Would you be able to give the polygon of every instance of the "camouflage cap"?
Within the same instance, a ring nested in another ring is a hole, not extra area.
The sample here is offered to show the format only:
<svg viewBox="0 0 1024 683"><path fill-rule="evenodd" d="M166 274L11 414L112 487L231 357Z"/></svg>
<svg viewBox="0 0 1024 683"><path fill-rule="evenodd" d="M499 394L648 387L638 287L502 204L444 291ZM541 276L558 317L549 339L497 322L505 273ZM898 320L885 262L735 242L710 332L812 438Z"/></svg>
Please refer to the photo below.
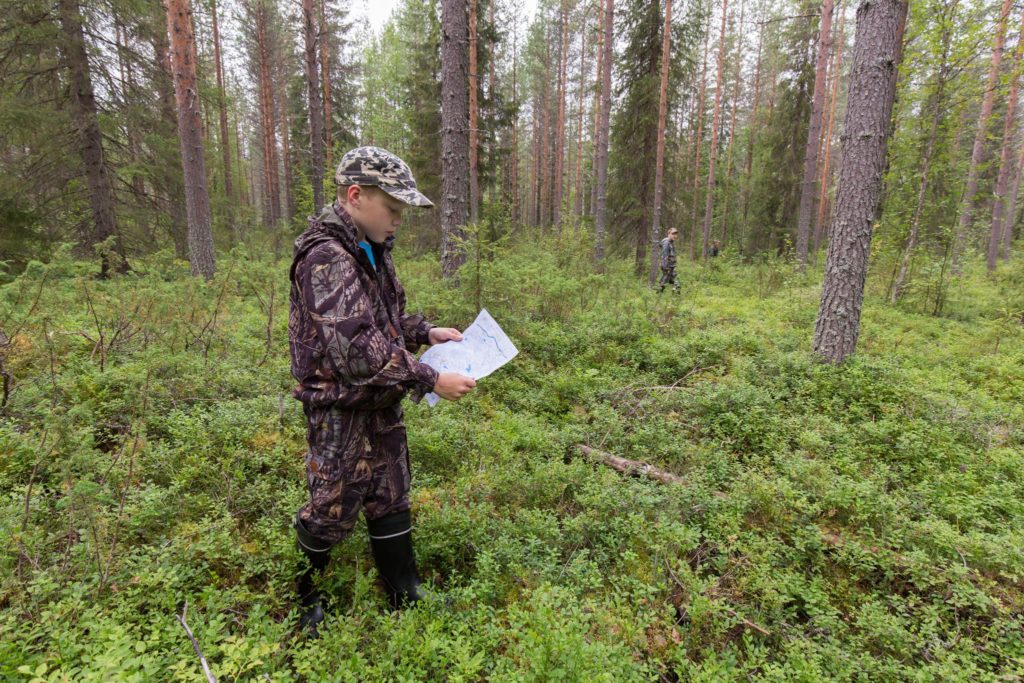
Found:
<svg viewBox="0 0 1024 683"><path fill-rule="evenodd" d="M407 204L418 207L432 207L433 203L424 195L419 192L410 167L398 156L381 148L373 146L363 146L348 151L342 158L337 168L335 179L337 184L342 186L357 185L378 187L391 196Z"/></svg>

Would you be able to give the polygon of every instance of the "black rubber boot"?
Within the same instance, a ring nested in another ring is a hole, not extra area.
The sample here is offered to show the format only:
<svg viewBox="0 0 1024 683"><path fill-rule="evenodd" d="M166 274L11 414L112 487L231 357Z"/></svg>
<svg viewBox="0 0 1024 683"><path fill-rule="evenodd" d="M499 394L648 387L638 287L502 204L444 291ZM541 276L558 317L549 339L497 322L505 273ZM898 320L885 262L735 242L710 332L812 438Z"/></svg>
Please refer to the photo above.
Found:
<svg viewBox="0 0 1024 683"><path fill-rule="evenodd" d="M299 621L299 627L311 637L318 637L318 626L324 617L321 594L315 583L328 562L332 545L311 535L296 514L293 524L296 534L298 547L308 559L309 565L299 577L297 589L302 607L302 614Z"/></svg>
<svg viewBox="0 0 1024 683"><path fill-rule="evenodd" d="M422 599L424 595L417 572L411 534L412 529L410 512L404 511L375 520L367 520L371 546L378 571L388 590L392 609L399 609L405 604L412 604Z"/></svg>

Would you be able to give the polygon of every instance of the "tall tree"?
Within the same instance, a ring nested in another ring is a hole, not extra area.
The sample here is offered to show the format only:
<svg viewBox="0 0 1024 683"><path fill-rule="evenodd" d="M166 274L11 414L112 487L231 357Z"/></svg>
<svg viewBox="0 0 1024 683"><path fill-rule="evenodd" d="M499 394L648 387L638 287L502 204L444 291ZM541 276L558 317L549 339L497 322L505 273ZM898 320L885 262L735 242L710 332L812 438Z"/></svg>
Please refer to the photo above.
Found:
<svg viewBox="0 0 1024 683"><path fill-rule="evenodd" d="M733 152L736 129L737 112L742 84L741 69L743 60L744 26L746 4L745 0L741 0L739 24L736 34L737 38L737 52L734 65L733 86L728 140L726 154L724 192L726 199L723 205L720 239L723 247L726 243L728 234L728 215L731 202L729 197L733 168Z"/></svg>
<svg viewBox="0 0 1024 683"><path fill-rule="evenodd" d="M901 260L899 270L890 287L890 300L894 305L902 296L909 274L913 255L918 243L922 216L924 211L932 168L932 163L936 150L939 137L939 130L947 105L945 92L947 84L952 76L952 68L950 57L958 0L954 0L946 5L940 20L942 24L940 41L941 47L940 63L936 72L934 88L930 96L928 104L930 123L920 164L920 177L915 206L911 219L909 232Z"/></svg>
<svg viewBox="0 0 1024 683"><path fill-rule="evenodd" d="M826 69L831 35L831 24L833 9L833 0L823 0L820 13L820 23L811 114L805 150L797 230L797 257L798 267L801 272L806 269L810 237L811 219L816 192L817 164L823 111Z"/></svg>
<svg viewBox="0 0 1024 683"><path fill-rule="evenodd" d="M229 213L229 223L234 223L230 208L234 193L232 183L230 140L228 130L227 100L225 90L217 6L216 0L211 0L212 33L214 52L214 62L216 79L219 120L220 143L223 162L224 184L224 194L228 201Z"/></svg>
<svg viewBox="0 0 1024 683"><path fill-rule="evenodd" d="M324 170L323 107L319 78L318 55L318 38L321 32L314 7L314 0L302 0L303 37L304 41L304 66L306 82L311 155L310 170L310 180L312 185L314 205L313 212L319 211L324 206Z"/></svg>
<svg viewBox="0 0 1024 683"><path fill-rule="evenodd" d="M717 63L715 102L713 113L713 119L711 145L709 152L709 167L707 181L702 246L702 257L707 259L709 251L714 201L715 177L715 171L718 152L718 140L724 71L727 8L728 0L723 0L721 11L722 16Z"/></svg>
<svg viewBox="0 0 1024 683"><path fill-rule="evenodd" d="M660 258L658 251L655 246L660 238L664 171L665 136L668 95L668 88L672 15L672 0L665 0L665 11L662 48L657 133L657 143L655 175L653 218L650 235L651 253L648 284L653 287L656 281Z"/></svg>
<svg viewBox="0 0 1024 683"><path fill-rule="evenodd" d="M554 166L552 192L553 223L560 229L563 197L566 117L566 103L568 48L568 11L565 0L561 0L559 10L559 49L557 103L557 113L554 146Z"/></svg>
<svg viewBox="0 0 1024 683"><path fill-rule="evenodd" d="M602 45L601 103L598 127L596 162L596 199L594 215L595 219L595 259L599 269L603 269L607 212L608 157L609 145L611 97L611 76L613 56L613 44L614 0L604 0L604 7Z"/></svg>
<svg viewBox="0 0 1024 683"><path fill-rule="evenodd" d="M854 352L860 332L860 318L873 224L880 192L888 141L907 6L902 0L862 0L857 10L857 22L843 142L843 151L837 190L835 218L832 225L819 311L815 326L813 349L830 362L837 365Z"/></svg>
<svg viewBox="0 0 1024 683"><path fill-rule="evenodd" d="M478 220L480 195L479 182L479 114L478 91L479 86L478 71L478 18L477 14L478 6L477 0L469 0L468 37L468 58L469 62L468 73L469 121L469 152L470 220L474 222Z"/></svg>
<svg viewBox="0 0 1024 683"><path fill-rule="evenodd" d="M1002 239L1004 214L1006 207L1006 199L1008 180L1010 171L1015 124L1015 117L1021 68L1022 49L1024 49L1024 19L1022 23L1015 50L1009 95L1004 121L1004 127L997 178L995 188L992 219L987 254L987 268L989 272L995 271L999 249Z"/></svg>
<svg viewBox="0 0 1024 683"><path fill-rule="evenodd" d="M126 255L117 224L114 193L106 161L102 133L99 126L98 111L86 47L82 16L78 0L60 0L58 5L60 26L63 36L62 48L65 65L68 71L74 120L77 137L76 145L85 170L93 221L92 229L85 233L86 246L93 247L112 237L114 250L121 258L121 270L127 267ZM101 256L101 277L108 277L110 269L110 257L104 252Z"/></svg>
<svg viewBox="0 0 1024 683"><path fill-rule="evenodd" d="M454 277L465 258L463 243L468 213L467 199L469 187L468 84L468 18L465 0L441 0L442 128L442 176L441 225L442 229L441 260L442 277L449 279Z"/></svg>
<svg viewBox="0 0 1024 683"><path fill-rule="evenodd" d="M703 129L705 110L705 102L707 78L707 55L709 44L709 32L706 32L704 37L701 76L698 95L697 114L697 126L694 144L693 182L692 186L691 203L690 228L688 232L689 238L689 256L692 261L696 258L696 247L697 213L698 209L701 162L701 155L703 143Z"/></svg>
<svg viewBox="0 0 1024 683"><path fill-rule="evenodd" d="M178 126L185 187L185 194L188 228L189 261L192 274L209 279L215 274L215 263L209 197L207 187L199 91L196 75L196 53L192 22L192 13L189 0L165 0L167 15L167 26L171 44L171 54L178 119Z"/></svg>
<svg viewBox="0 0 1024 683"><path fill-rule="evenodd" d="M812 255L813 262L816 267L819 250L822 238L828 201L828 193L831 177L831 156L833 144L834 127L839 85L841 79L842 55L844 44L844 35L843 30L844 16L840 14L835 38L832 42L834 47L832 64L830 68L831 78L831 86L829 98L829 117L823 143L823 161L819 187L819 200L814 232Z"/></svg>
<svg viewBox="0 0 1024 683"><path fill-rule="evenodd" d="M958 272L961 266L960 259L973 222L974 214L974 201L978 190L979 168L983 160L988 133L988 124L992 114L999 77L999 71L1003 56L1008 15L1012 6L1012 0L1004 0L997 21L988 77L979 114L975 138L969 165L968 174L960 211L953 249L952 266L953 272Z"/></svg>

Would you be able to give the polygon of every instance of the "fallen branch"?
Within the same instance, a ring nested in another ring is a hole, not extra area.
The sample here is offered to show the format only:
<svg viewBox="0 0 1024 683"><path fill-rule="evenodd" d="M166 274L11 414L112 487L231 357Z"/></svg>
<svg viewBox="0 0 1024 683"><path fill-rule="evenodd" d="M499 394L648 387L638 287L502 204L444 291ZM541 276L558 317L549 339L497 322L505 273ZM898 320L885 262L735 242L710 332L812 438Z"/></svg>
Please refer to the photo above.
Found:
<svg viewBox="0 0 1024 683"><path fill-rule="evenodd" d="M209 683L217 683L216 679L213 675L197 641L186 622L187 608L187 600L183 605L183 610L181 615L176 615L176 617L188 636L196 653L199 658L204 673Z"/></svg>
<svg viewBox="0 0 1024 683"><path fill-rule="evenodd" d="M765 628L739 615L733 610L726 607L725 611L729 616L738 619L745 626L758 632L765 636L771 636L771 632Z"/></svg>
<svg viewBox="0 0 1024 683"><path fill-rule="evenodd" d="M580 444L575 447L587 459L606 465L619 472L632 475L645 476L653 480L666 484L673 483L682 484L686 481L679 476L657 468L647 463L624 458Z"/></svg>

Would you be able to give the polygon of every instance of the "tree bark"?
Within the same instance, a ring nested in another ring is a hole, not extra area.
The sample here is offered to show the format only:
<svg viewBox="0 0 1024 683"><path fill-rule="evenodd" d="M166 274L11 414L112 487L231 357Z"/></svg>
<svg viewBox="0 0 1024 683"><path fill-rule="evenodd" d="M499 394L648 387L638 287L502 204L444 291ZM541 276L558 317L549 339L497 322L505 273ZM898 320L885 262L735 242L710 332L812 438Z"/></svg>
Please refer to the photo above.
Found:
<svg viewBox="0 0 1024 683"><path fill-rule="evenodd" d="M321 94L317 56L317 41L322 32L314 13L313 0L302 0L303 31L304 43L304 62L308 101L308 111L311 146L311 157L310 176L314 199L313 213L318 212L324 205L324 181L323 106Z"/></svg>
<svg viewBox="0 0 1024 683"><path fill-rule="evenodd" d="M322 98L324 113L323 117L324 127L325 168L327 173L333 177L334 170L333 163L332 114L330 67L329 33L325 5L325 0L320 0L319 4L320 48L321 81L323 89Z"/></svg>
<svg viewBox="0 0 1024 683"><path fill-rule="evenodd" d="M1003 218L1002 234L1000 252L1000 257L1004 260L1009 260L1012 237L1012 230L1017 216L1017 201L1024 171L1024 144L1020 144L1017 159L1015 177L1007 201L1007 208Z"/></svg>
<svg viewBox="0 0 1024 683"><path fill-rule="evenodd" d="M597 141L599 137L600 117L603 87L604 27L604 0L597 0L598 17L595 31L596 35L596 68L593 107L593 119L591 179L590 198L588 209L588 214L594 217L597 203L597 170L598 148Z"/></svg>
<svg viewBox="0 0 1024 683"><path fill-rule="evenodd" d="M702 63L701 78L698 96L697 127L695 142L695 150L693 172L693 186L691 204L691 211L689 235L689 256L692 261L696 258L695 248L696 242L697 210L699 198L701 155L702 149L707 73L707 54L709 43L709 31L705 33Z"/></svg>
<svg viewBox="0 0 1024 683"><path fill-rule="evenodd" d="M804 272L807 266L812 212L816 193L817 165L823 110L826 71L831 33L831 24L833 8L833 0L823 0L821 8L819 34L811 114L806 141L797 230L797 264L800 272Z"/></svg>
<svg viewBox="0 0 1024 683"><path fill-rule="evenodd" d="M477 52L478 46L477 23L477 0L469 0L469 10L468 29L469 33L468 56L469 63L468 74L469 120L469 150L470 220L475 223L479 217L479 190L478 121L479 117L478 92L478 57Z"/></svg>
<svg viewBox="0 0 1024 683"><path fill-rule="evenodd" d="M465 0L441 0L442 26L441 54L442 68L442 188L441 210L442 214L441 267L443 279L453 279L465 259L463 241L465 237L464 227L468 217L467 199L469 192L468 80L468 20Z"/></svg>
<svg viewBox="0 0 1024 683"><path fill-rule="evenodd" d="M168 33L171 41L171 62L173 70L181 155L185 187L186 210L188 218L188 239L190 268L193 276L201 275L206 279L212 278L215 271L215 260L209 199L207 186L198 85L196 77L196 55L192 21L192 13L189 0L165 0Z"/></svg>
<svg viewBox="0 0 1024 683"><path fill-rule="evenodd" d="M741 228L745 234L748 227L747 223L749 206L749 196L752 183L753 147L755 129L760 101L760 92L764 33L766 29L764 13L762 13L762 18L759 23L758 44L755 71L753 100L748 130L746 156L744 168L744 179L740 198Z"/></svg>
<svg viewBox="0 0 1024 683"><path fill-rule="evenodd" d="M670 59L672 15L672 0L665 0L665 11L663 31L659 99L654 196L653 217L649 240L651 245L648 283L652 288L656 283L660 260L660 252L657 246L661 233L662 194L663 190L665 138L668 92L669 63Z"/></svg>
<svg viewBox="0 0 1024 683"><path fill-rule="evenodd" d="M277 127L273 88L271 76L271 62L266 9L263 0L257 0L254 9L257 46L258 76L257 92L259 106L264 178L263 198L265 222L268 227L274 226L280 218L280 196L276 134Z"/></svg>
<svg viewBox="0 0 1024 683"><path fill-rule="evenodd" d="M740 97L742 80L741 75L741 67L743 59L743 51L745 8L745 2L741 1L740 15L737 36L737 49L730 117L730 129L726 155L726 173L724 185L724 193L725 199L722 212L722 223L720 236L721 246L725 246L729 232L728 227L728 215L731 202L729 197L733 170L733 153L738 103Z"/></svg>
<svg viewBox="0 0 1024 683"><path fill-rule="evenodd" d="M586 30L584 21L584 28L581 32L580 65L579 80L577 98L577 146L575 164L574 202L574 212L577 217L582 217L583 213L582 157L583 151L584 106L586 83L586 69L585 65L586 47Z"/></svg>
<svg viewBox="0 0 1024 683"><path fill-rule="evenodd" d="M557 117L555 137L555 147L554 170L552 187L553 191L553 222L558 230L561 226L564 174L566 102L568 47L568 21L566 5L566 0L562 0L560 7L559 71L559 77L557 97Z"/></svg>
<svg viewBox="0 0 1024 683"><path fill-rule="evenodd" d="M712 138L709 154L709 168L707 180L702 246L702 258L706 259L708 257L714 201L715 177L715 171L718 149L718 139L724 68L726 21L728 0L723 0L719 52L717 60L717 67L715 101L713 113Z"/></svg>
<svg viewBox="0 0 1024 683"><path fill-rule="evenodd" d="M999 249L1002 239L1008 180L1012 159L1012 152L1021 65L1022 49L1024 45L1024 20L1022 20L1022 26L1015 50L1013 71L1011 77L1010 93L1004 120L1004 128L999 167L995 188L992 220L987 255L987 268L989 273L995 271Z"/></svg>
<svg viewBox="0 0 1024 683"><path fill-rule="evenodd" d="M170 153L167 166L158 167L158 176L161 180L161 189L166 196L166 208L171 220L170 233L175 250L176 257L183 260L188 258L188 243L187 239L188 223L183 197L184 189L179 171L182 167L179 150L175 147ZM158 97L162 130L166 129L168 134L177 135L177 118L169 42L164 19L153 34L152 40L158 68L154 76Z"/></svg>
<svg viewBox="0 0 1024 683"><path fill-rule="evenodd" d="M831 154L833 143L834 125L839 83L841 79L842 52L844 45L844 35L843 30L844 16L840 14L835 38L833 42L834 50L832 65L830 70L832 75L828 123L823 145L824 153L820 182L818 207L814 233L813 247L811 254L813 262L816 266L825 222L826 208L828 204L828 190L830 178Z"/></svg>
<svg viewBox="0 0 1024 683"><path fill-rule="evenodd" d="M918 242L920 224L926 200L930 177L930 169L937 142L939 127L943 117L945 88L950 76L951 70L949 60L956 9L956 2L950 6L951 13L949 17L944 17L945 25L942 37L942 60L939 66L935 90L932 94L930 104L931 120L925 150L921 162L920 179L914 212L911 221L910 230L898 273L893 282L890 292L890 302L895 305L902 296L909 272L914 252Z"/></svg>
<svg viewBox="0 0 1024 683"><path fill-rule="evenodd" d="M603 269L605 253L605 239L607 211L608 156L611 100L611 80L613 47L614 0L605 0L605 7L603 21L602 55L603 71L601 77L601 104L598 129L597 152L597 169L595 217L595 258L599 271Z"/></svg>
<svg viewBox="0 0 1024 683"><path fill-rule="evenodd" d="M234 197L232 178L230 143L228 128L228 121L224 80L216 0L211 0L212 29L216 80L218 95L219 125L221 149L224 169L224 190L228 208L228 221L234 231L233 213L230 208Z"/></svg>
<svg viewBox="0 0 1024 683"><path fill-rule="evenodd" d="M988 77L980 111L964 194L961 203L961 208L953 248L951 270L955 273L960 273L962 253L974 219L974 201L978 187L979 167L983 159L987 137L988 125L992 113L999 77L999 69L1003 58L1007 20L1012 4L1012 0L1004 0L997 23Z"/></svg>
<svg viewBox="0 0 1024 683"><path fill-rule="evenodd" d="M284 203L282 212L287 222L295 216L296 210L294 199L294 183L292 158L290 144L290 119L288 107L287 80L287 73L283 66L283 60L278 62L280 70L276 79L280 91L277 101L280 108L279 120L281 131L282 152L281 157L284 176L283 193Z"/></svg>
<svg viewBox="0 0 1024 683"><path fill-rule="evenodd" d="M127 268L124 246L119 233L115 210L115 201L112 183L107 167L89 61L86 49L82 17L78 0L59 0L59 12L63 41L62 50L66 67L69 73L70 87L79 156L83 162L89 194L93 223L92 229L87 231L84 241L90 249L113 236L113 249L121 258L120 271ZM101 253L101 277L109 277L111 264L108 255Z"/></svg>
<svg viewBox="0 0 1024 683"><path fill-rule="evenodd" d="M855 351L860 329L860 321L873 221L881 188L903 33L906 4L900 0L862 0L857 11L857 23L839 179L837 190L835 219L832 224L818 317L816 322L813 349L830 363L838 364Z"/></svg>

